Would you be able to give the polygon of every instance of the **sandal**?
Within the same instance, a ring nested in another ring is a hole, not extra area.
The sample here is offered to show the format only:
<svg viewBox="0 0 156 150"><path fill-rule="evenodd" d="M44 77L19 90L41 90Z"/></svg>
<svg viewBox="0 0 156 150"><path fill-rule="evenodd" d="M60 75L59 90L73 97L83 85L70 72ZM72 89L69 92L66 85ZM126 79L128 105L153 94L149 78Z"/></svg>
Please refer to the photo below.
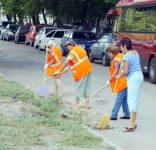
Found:
<svg viewBox="0 0 156 150"><path fill-rule="evenodd" d="M124 126L125 130L122 131L124 132L133 132L134 130L134 128L125 127Z"/></svg>
<svg viewBox="0 0 156 150"><path fill-rule="evenodd" d="M91 106L89 105L84 105L79 108L91 109Z"/></svg>

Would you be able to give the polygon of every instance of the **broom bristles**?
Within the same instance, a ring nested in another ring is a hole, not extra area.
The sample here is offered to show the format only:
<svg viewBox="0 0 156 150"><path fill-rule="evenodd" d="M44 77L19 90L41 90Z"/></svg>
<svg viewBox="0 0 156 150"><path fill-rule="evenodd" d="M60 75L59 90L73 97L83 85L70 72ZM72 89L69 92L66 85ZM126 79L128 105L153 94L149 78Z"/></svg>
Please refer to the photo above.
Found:
<svg viewBox="0 0 156 150"><path fill-rule="evenodd" d="M110 120L110 116L107 114L103 116L99 124L96 128L99 129L106 129L106 128L108 125Z"/></svg>

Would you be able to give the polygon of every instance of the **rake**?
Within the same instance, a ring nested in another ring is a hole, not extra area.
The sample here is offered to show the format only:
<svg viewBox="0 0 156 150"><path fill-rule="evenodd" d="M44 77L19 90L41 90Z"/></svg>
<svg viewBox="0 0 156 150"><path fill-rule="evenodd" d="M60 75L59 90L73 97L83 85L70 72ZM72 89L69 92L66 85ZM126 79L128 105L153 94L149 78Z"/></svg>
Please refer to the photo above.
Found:
<svg viewBox="0 0 156 150"><path fill-rule="evenodd" d="M70 113L79 107L91 98L101 91L105 88L109 86L104 85L106 86L104 86L93 94L82 102L75 107L67 113L62 111L61 114L62 117L67 118L73 118L72 114L71 116Z"/></svg>

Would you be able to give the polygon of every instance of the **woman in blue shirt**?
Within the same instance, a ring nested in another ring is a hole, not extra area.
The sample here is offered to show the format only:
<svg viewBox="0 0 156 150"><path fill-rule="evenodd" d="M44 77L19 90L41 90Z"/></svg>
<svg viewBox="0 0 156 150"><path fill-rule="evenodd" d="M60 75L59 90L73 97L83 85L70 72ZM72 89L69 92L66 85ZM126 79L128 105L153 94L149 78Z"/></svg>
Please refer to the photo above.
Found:
<svg viewBox="0 0 156 150"><path fill-rule="evenodd" d="M119 79L125 76L127 77L128 91L128 98L127 96L128 105L130 113L130 120L127 128L126 126L124 131L123 129L123 132L130 132L134 131L137 127L136 119L137 115L138 106L140 99L142 89L143 79L143 75L141 69L140 63L140 59L138 54L137 51L133 50L132 47L132 43L130 39L128 38L124 38L120 41L121 47L121 49L124 54L123 62L124 66L123 72L120 75L116 76L116 79Z"/></svg>

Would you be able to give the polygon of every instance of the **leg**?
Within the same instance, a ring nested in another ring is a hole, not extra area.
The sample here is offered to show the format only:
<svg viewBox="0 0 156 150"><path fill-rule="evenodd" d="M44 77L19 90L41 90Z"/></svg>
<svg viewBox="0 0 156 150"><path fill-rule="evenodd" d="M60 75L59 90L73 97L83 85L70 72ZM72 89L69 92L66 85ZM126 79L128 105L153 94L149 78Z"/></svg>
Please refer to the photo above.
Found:
<svg viewBox="0 0 156 150"><path fill-rule="evenodd" d="M57 80L57 92L58 96L62 96L63 95L62 92L62 82L59 77Z"/></svg>
<svg viewBox="0 0 156 150"><path fill-rule="evenodd" d="M122 106L123 112L125 117L129 117L130 115L130 114L127 101L127 87L125 90L125 94L123 99Z"/></svg>
<svg viewBox="0 0 156 150"><path fill-rule="evenodd" d="M75 105L76 107L79 103L80 98L78 97L76 97L75 100Z"/></svg>
<svg viewBox="0 0 156 150"><path fill-rule="evenodd" d="M89 98L89 97L91 94L91 74L90 72L87 76L86 74L86 78L85 89L85 99ZM90 103L90 102L91 101L87 100L85 105L86 107L86 108L90 109L91 108Z"/></svg>
<svg viewBox="0 0 156 150"><path fill-rule="evenodd" d="M125 96L125 91L127 90L122 90L122 91L117 93L117 95L115 103L113 108L112 111L111 117L113 118L117 118L118 116L118 112L120 108Z"/></svg>

